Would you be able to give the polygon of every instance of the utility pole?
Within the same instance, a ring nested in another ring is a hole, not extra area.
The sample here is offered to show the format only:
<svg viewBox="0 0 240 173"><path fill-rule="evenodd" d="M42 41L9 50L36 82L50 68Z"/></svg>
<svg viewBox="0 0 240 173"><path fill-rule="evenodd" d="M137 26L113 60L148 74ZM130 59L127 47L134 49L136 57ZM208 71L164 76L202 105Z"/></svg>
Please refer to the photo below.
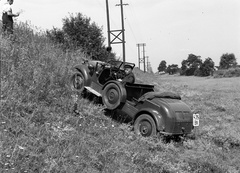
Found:
<svg viewBox="0 0 240 173"><path fill-rule="evenodd" d="M112 49L111 48L111 44L110 41L111 43L110 34L110 26L109 13L109 9L108 0L106 0L106 9L107 19L107 23L108 37L108 48Z"/></svg>
<svg viewBox="0 0 240 173"><path fill-rule="evenodd" d="M149 72L149 58L150 57L146 56L146 62L147 60L146 65L146 71Z"/></svg>
<svg viewBox="0 0 240 173"><path fill-rule="evenodd" d="M146 44L144 43L139 43L138 45L137 43L138 51L139 65L139 70L140 68L140 63L143 63L144 71L145 72L146 72L146 68L145 55L145 48ZM140 53L140 46L143 47L143 58L141 58Z"/></svg>
<svg viewBox="0 0 240 173"><path fill-rule="evenodd" d="M126 60L125 41L126 43L125 39L125 35L124 20L123 6L126 5L130 5L128 4L123 4L122 0L120 0L120 4L115 5L121 7L121 17L122 29L120 30L110 30L110 26L109 13L109 9L108 0L106 0L106 4L107 18L108 34L108 46L110 49L112 44L117 44L122 43L123 57L123 62L127 61ZM111 35L115 37L111 40ZM120 38L120 35L122 35L122 38Z"/></svg>
<svg viewBox="0 0 240 173"><path fill-rule="evenodd" d="M145 58L145 45L147 44L143 44L143 54L144 68L144 74L146 72L146 68L145 63L146 65Z"/></svg>
<svg viewBox="0 0 240 173"><path fill-rule="evenodd" d="M120 4L115 5L117 6L121 6L121 14L122 28L122 41L123 55L123 62L125 62L125 54L126 56L125 47L125 34L124 21L123 6L124 5L129 5L127 4L123 4L122 1L123 0L120 0Z"/></svg>
<svg viewBox="0 0 240 173"><path fill-rule="evenodd" d="M146 66L147 64L147 72L151 73L152 72L150 60L149 62L149 56L146 56L147 62Z"/></svg>
<svg viewBox="0 0 240 173"><path fill-rule="evenodd" d="M139 70L140 68L141 61L140 54L140 44L137 44L138 50L138 54L139 66Z"/></svg>

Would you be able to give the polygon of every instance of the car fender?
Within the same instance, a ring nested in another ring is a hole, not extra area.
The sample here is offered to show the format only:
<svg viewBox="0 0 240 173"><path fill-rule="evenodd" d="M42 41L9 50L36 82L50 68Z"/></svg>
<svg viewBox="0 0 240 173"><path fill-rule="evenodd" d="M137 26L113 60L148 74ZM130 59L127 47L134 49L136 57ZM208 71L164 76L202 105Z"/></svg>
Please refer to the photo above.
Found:
<svg viewBox="0 0 240 173"><path fill-rule="evenodd" d="M118 81L110 80L112 81L108 81L107 84L106 82L102 88L103 91L104 89L108 84L112 83L116 84L119 88L121 92L121 103L125 103L126 102L127 94L126 90L122 83Z"/></svg>
<svg viewBox="0 0 240 173"><path fill-rule="evenodd" d="M150 108L144 108L140 110L139 110L134 117L134 122L140 115L145 114L149 114L154 120L156 124L157 131L161 131L164 130L164 121L163 117L157 110Z"/></svg>
<svg viewBox="0 0 240 173"><path fill-rule="evenodd" d="M90 74L89 73L90 71L87 66L83 65L77 65L73 67L72 70L75 71L81 72L83 74L85 81L85 86L90 86L92 81L91 78Z"/></svg>
<svg viewBox="0 0 240 173"><path fill-rule="evenodd" d="M181 134L182 132L182 127L189 129L189 128L186 123L188 123L192 124L191 110L190 109L184 102L178 99L162 98L157 98L149 101L150 103L154 105L158 105L158 108L156 108L155 114L152 114L156 120L159 116L157 116L161 114L161 119L160 124L156 121L157 126L157 130L165 133L172 134ZM180 112L180 116L179 114L177 117L176 112ZM182 114L185 112L190 112L186 114ZM150 110L149 110L150 112L152 111Z"/></svg>

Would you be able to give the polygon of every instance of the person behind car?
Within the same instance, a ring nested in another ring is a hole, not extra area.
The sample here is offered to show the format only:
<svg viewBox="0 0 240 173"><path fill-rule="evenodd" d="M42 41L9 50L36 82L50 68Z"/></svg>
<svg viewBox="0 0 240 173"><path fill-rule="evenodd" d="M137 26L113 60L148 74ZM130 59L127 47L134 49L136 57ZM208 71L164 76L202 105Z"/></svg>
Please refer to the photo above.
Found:
<svg viewBox="0 0 240 173"><path fill-rule="evenodd" d="M127 83L134 83L135 81L135 77L132 71L133 70L133 66L127 64L127 65L124 66L125 76L123 79L119 80L120 81L125 85Z"/></svg>

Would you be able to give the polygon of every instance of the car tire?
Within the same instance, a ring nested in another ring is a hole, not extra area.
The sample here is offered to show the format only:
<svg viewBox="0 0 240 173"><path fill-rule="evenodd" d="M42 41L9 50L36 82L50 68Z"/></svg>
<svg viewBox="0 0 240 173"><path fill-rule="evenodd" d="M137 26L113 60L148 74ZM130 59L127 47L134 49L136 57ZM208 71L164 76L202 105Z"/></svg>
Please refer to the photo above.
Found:
<svg viewBox="0 0 240 173"><path fill-rule="evenodd" d="M150 137L156 135L156 124L154 120L150 115L147 114L143 114L141 115L135 120L134 125L134 130L137 135L142 135L144 137Z"/></svg>
<svg viewBox="0 0 240 173"><path fill-rule="evenodd" d="M112 110L113 110L120 106L122 97L122 94L120 89L115 83L111 83L109 84L104 88L102 96L102 100L104 104L107 108L107 109Z"/></svg>
<svg viewBox="0 0 240 173"><path fill-rule="evenodd" d="M73 91L77 91L81 93L84 89L85 83L85 79L82 73L80 72L75 72L70 78L70 84L71 88Z"/></svg>

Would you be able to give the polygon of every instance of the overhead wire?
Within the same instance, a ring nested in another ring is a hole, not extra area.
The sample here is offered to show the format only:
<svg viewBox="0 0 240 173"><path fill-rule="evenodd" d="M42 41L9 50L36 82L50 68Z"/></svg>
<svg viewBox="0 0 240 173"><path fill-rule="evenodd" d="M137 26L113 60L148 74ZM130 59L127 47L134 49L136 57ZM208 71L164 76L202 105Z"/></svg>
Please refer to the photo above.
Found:
<svg viewBox="0 0 240 173"><path fill-rule="evenodd" d="M126 19L127 23L135 40L135 42L137 42L137 40L131 25L128 19L129 18L129 16L127 12L125 13L126 14L126 18L125 19ZM127 10L126 10L127 11Z"/></svg>
<svg viewBox="0 0 240 173"><path fill-rule="evenodd" d="M129 7L130 9L130 11L134 19L133 22L134 20L135 25L133 26L137 26L137 27L139 30L139 36L137 37L140 37L140 40L145 40L145 37L144 39L142 32L143 34L141 27L138 25L141 23L139 19L140 18L136 16L138 16L136 12L135 7L136 6L132 0L129 0L131 4Z"/></svg>
<svg viewBox="0 0 240 173"><path fill-rule="evenodd" d="M132 44L129 46L131 50L132 53L133 51L133 55L134 53L135 55L137 50L135 46L138 42L139 44L139 41L143 41L144 42L145 40L143 36L141 27L139 26L140 22L139 21L139 17L137 17L135 7L136 6L133 2L132 0L129 6L130 7L126 9L126 12L127 20L126 20L130 30L131 30L133 36L135 41L135 44ZM147 51L145 47L145 49L145 54ZM136 38L136 34L137 32L137 36ZM126 43L128 43L127 41ZM132 27L133 26L135 27Z"/></svg>
<svg viewBox="0 0 240 173"><path fill-rule="evenodd" d="M141 25L142 24L141 19L140 19L138 14L136 12L136 5L137 7L136 3L139 3L139 1L135 0L128 0L131 1L131 4L134 4L130 6L131 11L130 9L130 11L134 17L134 20L133 21L137 24L134 26L137 26L138 32L138 39L139 37L138 41L143 42L147 44L146 41L147 41L146 36L147 35L142 33L144 33L142 29L142 26L145 24ZM146 52L148 52L146 46L145 49L145 55L149 54ZM151 69L151 64L150 59L151 59L149 56L149 64L148 64L150 67ZM146 57L148 57L147 55ZM135 2L135 5L134 3Z"/></svg>
<svg viewBox="0 0 240 173"><path fill-rule="evenodd" d="M130 35L132 35L135 42L135 44L133 45L134 44L129 44L129 43L127 40L126 43L128 45L130 45L128 47L130 48L132 53L135 54L136 50L134 46L138 43L137 42L137 39L135 34L130 23L130 19L129 21L130 18L128 14L128 12L124 13L126 14L126 19L125 17L126 20L124 21L127 21L128 26L132 34Z"/></svg>
<svg viewBox="0 0 240 173"><path fill-rule="evenodd" d="M104 0L104 5L101 0L97 0L97 1L99 5L100 7L101 5L101 7L105 12L106 10L106 5ZM110 24L114 25L114 27L117 27L117 25L114 21L111 15L109 16L110 22ZM112 6L110 4L109 2L109 6ZM111 1L110 0L110 2L111 2ZM110 10L109 9L109 11L110 11Z"/></svg>

